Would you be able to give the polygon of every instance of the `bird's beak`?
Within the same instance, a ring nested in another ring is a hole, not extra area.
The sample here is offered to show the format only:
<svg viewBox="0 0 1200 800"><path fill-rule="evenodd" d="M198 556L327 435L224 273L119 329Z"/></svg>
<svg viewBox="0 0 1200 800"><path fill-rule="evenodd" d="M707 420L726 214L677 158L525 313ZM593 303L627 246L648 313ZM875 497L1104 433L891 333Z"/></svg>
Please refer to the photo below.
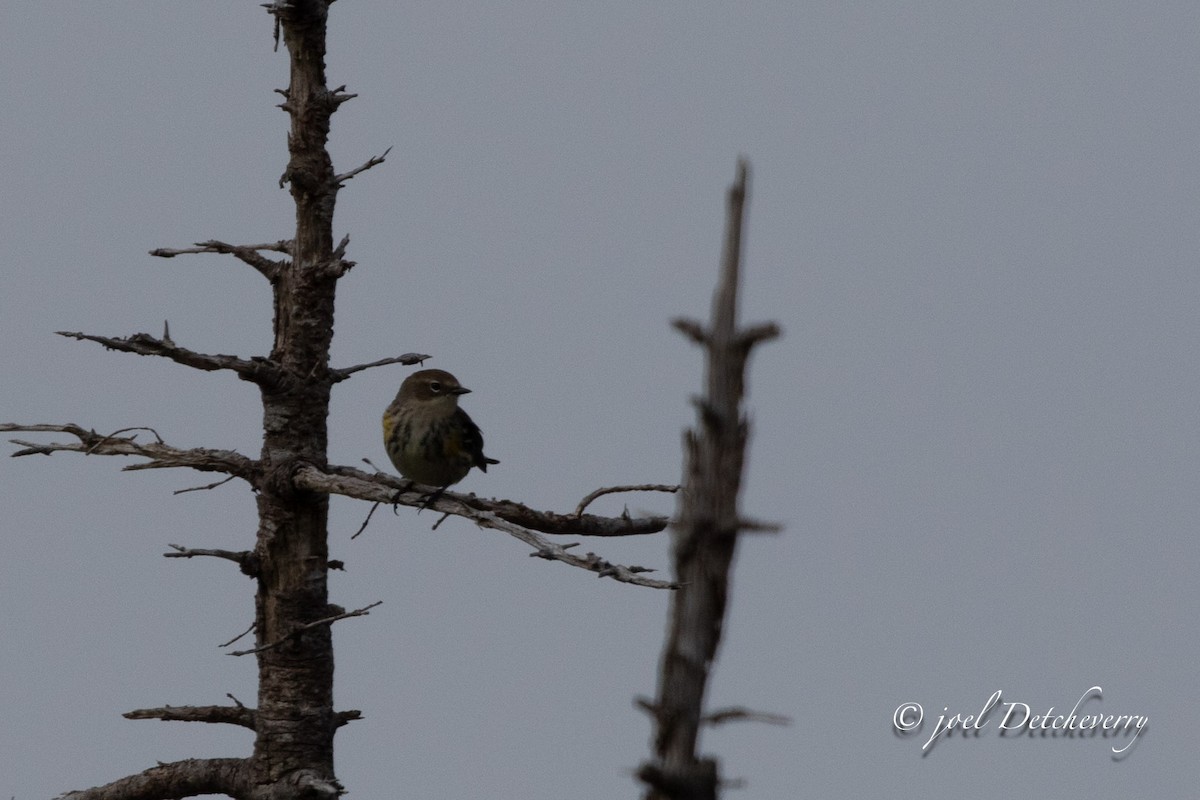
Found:
<svg viewBox="0 0 1200 800"><path fill-rule="evenodd" d="M466 394L471 392L471 390L465 387L461 386L451 390L452 395L459 395Z"/></svg>

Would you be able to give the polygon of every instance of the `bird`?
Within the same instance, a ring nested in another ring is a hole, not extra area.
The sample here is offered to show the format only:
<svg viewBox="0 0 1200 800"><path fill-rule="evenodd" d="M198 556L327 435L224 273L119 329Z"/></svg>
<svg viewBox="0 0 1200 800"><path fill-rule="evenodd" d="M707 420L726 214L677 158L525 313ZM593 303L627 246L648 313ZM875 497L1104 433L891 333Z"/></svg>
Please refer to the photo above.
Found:
<svg viewBox="0 0 1200 800"><path fill-rule="evenodd" d="M484 441L480 429L458 404L459 397L472 391L462 385L454 375L441 369L424 369L411 374L403 381L395 398L383 413L382 424L385 448L390 459L402 476L412 481L438 488L425 501L427 507L450 486L463 480L473 466L486 473L488 465L501 463L483 454Z"/></svg>

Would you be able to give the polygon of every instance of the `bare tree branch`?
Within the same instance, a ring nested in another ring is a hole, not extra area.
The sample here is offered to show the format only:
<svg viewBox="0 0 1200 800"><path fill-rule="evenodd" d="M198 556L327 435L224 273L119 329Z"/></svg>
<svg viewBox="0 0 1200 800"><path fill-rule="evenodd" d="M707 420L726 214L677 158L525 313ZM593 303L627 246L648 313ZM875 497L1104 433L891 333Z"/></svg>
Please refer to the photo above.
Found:
<svg viewBox="0 0 1200 800"><path fill-rule="evenodd" d="M343 184L357 175L363 172L383 163L393 147L388 147L381 155L372 157L362 165L345 173L339 174L334 177L334 181L338 184ZM339 102L343 102L357 96L356 95L341 95Z"/></svg>
<svg viewBox="0 0 1200 800"><path fill-rule="evenodd" d="M340 382L347 379L354 373L371 368L395 364L411 365L420 364L432 357L426 354L412 353L406 353L400 356L388 358L344 368L331 369L330 374L334 382Z"/></svg>
<svg viewBox="0 0 1200 800"><path fill-rule="evenodd" d="M680 485L650 484L639 484L599 488L585 496L577 506L574 512L575 516L581 516L588 505L596 499L607 494L629 492L652 491L674 493L681 489Z"/></svg>
<svg viewBox="0 0 1200 800"><path fill-rule="evenodd" d="M664 516L630 517L627 512L617 517L605 517L587 514L577 516L573 513L563 514L547 511L538 511L511 500L485 501L468 495L466 505L492 511L506 521L547 534L575 536L622 536L654 534L666 529L670 519Z"/></svg>
<svg viewBox="0 0 1200 800"><path fill-rule="evenodd" d="M258 480L260 471L258 462L234 451L203 448L179 449L159 441L145 444L136 441L136 437L119 437L114 434L102 435L74 424L42 424L26 425L11 423L0 423L0 432L56 432L69 434L79 439L79 443L51 443L43 444L14 439L9 441L24 448L11 455L17 457L37 454L50 455L56 452L80 452L86 455L135 456L146 458L147 462L127 465L122 469L129 470L167 468L189 468L201 471L225 473L245 480L254 486ZM129 428L115 433L142 429Z"/></svg>
<svg viewBox="0 0 1200 800"><path fill-rule="evenodd" d="M175 544L167 545L178 552L163 553L164 557L173 558L190 558L200 556L206 556L226 559L242 565L252 553L248 551L233 551L214 549L198 549L188 548Z"/></svg>
<svg viewBox="0 0 1200 800"><path fill-rule="evenodd" d="M756 712L740 707L732 707L715 711L704 715L701 719L702 724L714 726L733 721L750 721L783 726L790 725L791 719L783 715L764 712Z"/></svg>
<svg viewBox="0 0 1200 800"><path fill-rule="evenodd" d="M95 341L110 349L139 354L165 357L182 364L206 371L231 370L244 380L265 386L276 385L281 378L281 374L277 366L268 359L257 357L247 359L225 354L203 354L175 345L166 331L161 339L145 333L138 333L126 338L97 336L80 332L58 331L58 335L79 340ZM330 369L329 373L333 382L341 382L357 372L376 367L394 364L412 365L422 363L432 356L411 352L395 357L391 357L344 368Z"/></svg>
<svg viewBox="0 0 1200 800"><path fill-rule="evenodd" d="M377 501L373 503L365 518L357 531L349 537L353 540L358 537L367 527L373 515L382 503Z"/></svg>
<svg viewBox="0 0 1200 800"><path fill-rule="evenodd" d="M237 800L252 800L253 789L250 779L248 760L236 758L193 759L157 765L138 774L122 778L105 785L83 790L64 793L58 800L172 800L196 795L215 794L226 795Z"/></svg>
<svg viewBox="0 0 1200 800"><path fill-rule="evenodd" d="M232 551L216 549L194 549L175 544L167 544L177 552L163 553L164 557L173 558L214 557L229 560L238 564L242 573L254 578L258 573L258 563L257 556L251 551Z"/></svg>
<svg viewBox="0 0 1200 800"><path fill-rule="evenodd" d="M233 480L234 476L229 476L221 480L204 485L175 490L173 494L177 495L191 492L212 490L221 486Z"/></svg>
<svg viewBox="0 0 1200 800"><path fill-rule="evenodd" d="M254 730L257 718L256 711L238 702L232 695L227 695L238 704L234 706L166 706L159 708L138 709L126 712L121 716L131 720L142 720L153 719L165 721L183 721L232 724ZM361 710L348 710L335 713L335 726L340 727L363 718Z"/></svg>
<svg viewBox="0 0 1200 800"><path fill-rule="evenodd" d="M138 709L126 712L122 716L127 719L136 720L154 719L166 721L180 721L231 724L254 730L255 726L255 711L240 705L236 706L166 706L159 708Z"/></svg>
<svg viewBox="0 0 1200 800"><path fill-rule="evenodd" d="M127 428L109 435L102 435L73 424L41 424L25 425L13 423L1 423L0 432L58 432L70 434L80 439L79 443L51 443L45 444L16 440L9 441L27 448L11 454L16 457L38 454L49 455L55 452L80 452L86 455L116 455L141 456L150 459L149 463L129 465L125 469L187 467L203 471L225 472L252 481L258 469L256 462L233 451L202 448L183 450L169 446L160 441L144 444L136 441L136 437L120 437L115 434L131 430L153 430L146 428Z"/></svg>
<svg viewBox="0 0 1200 800"><path fill-rule="evenodd" d="M247 629L230 640L219 645L219 647L224 648L232 645L240 639L254 631L257 626L257 622L252 622ZM230 695L229 695L235 702L241 705L240 701L238 701Z"/></svg>
<svg viewBox="0 0 1200 800"><path fill-rule="evenodd" d="M675 588L675 583L641 577L638 573L652 571L644 567L615 565L593 553L578 557L567 552L568 548L546 539L535 531L554 534L612 536L645 534L663 530L667 524L666 518L653 517L644 519L565 515L537 511L511 501L488 500L447 491L427 506L434 510L467 518L481 527L501 530L533 547L534 555L578 567L623 582L653 588ZM380 503L401 504L424 509L434 487L425 487L384 474L371 475L349 467L330 467L325 471L306 464L293 475L297 487L312 491L343 495Z"/></svg>
<svg viewBox="0 0 1200 800"><path fill-rule="evenodd" d="M584 556L576 556L566 551L578 543L563 545L552 542L532 531L498 518L495 514L481 513L470 517L480 526L501 530L535 548L530 556L557 561L596 573L598 577L609 577L619 582L657 589L677 589L678 585L672 582L641 577L639 573L654 572L651 568L613 564L594 553L589 552Z"/></svg>
<svg viewBox="0 0 1200 800"><path fill-rule="evenodd" d="M539 511L509 500L489 500L447 491L430 505L432 509L465 517L482 527L501 530L533 547L536 556L565 563L623 582L654 588L674 588L675 583L641 577L640 573L652 571L646 567L617 565L591 552L584 556L569 554L566 547L543 538L539 533L555 535L622 536L652 534L667 528L666 517L607 517ZM148 458L147 463L126 465L125 470L156 468L190 467L197 470L226 472L256 485L261 481L259 463L234 452L203 449L181 450L162 443L140 444L132 437L103 436L76 425L34 425L0 424L0 431L64 432L80 438L80 443L40 443L12 440L26 449L13 454L17 456L65 451L97 455L128 455ZM300 465L292 476L297 489L341 495L374 502L424 508L433 487L425 487L382 473L373 475L350 467ZM169 558L216 557L237 562L244 574L258 575L258 557L250 552L187 548L173 543L169 546L178 551L163 554Z"/></svg>
<svg viewBox="0 0 1200 800"><path fill-rule="evenodd" d="M343 84L330 92L329 100L335 107L359 96L354 93L346 93L344 89L348 88ZM385 156L390 151L391 147L384 153Z"/></svg>
<svg viewBox="0 0 1200 800"><path fill-rule="evenodd" d="M161 356L181 364L205 371L231 370L244 380L266 387L276 387L283 376L277 365L265 358L256 357L247 360L236 356L220 354L213 355L200 353L178 346L168 340L160 339L145 333L138 333L126 338L98 336L79 332L58 331L57 334L65 337L96 342L109 349L144 355Z"/></svg>
<svg viewBox="0 0 1200 800"><path fill-rule="evenodd" d="M674 320L674 326L707 351L705 396L697 401L698 426L686 435L687 467L679 517L673 529L674 576L682 588L671 597L669 632L662 656L656 702L642 704L654 715L654 759L641 766L637 775L648 785L648 800L714 800L722 783L715 759L701 757L696 753L700 725L752 715L738 708L707 715L702 711L710 670L718 652L727 605L729 582L738 535L747 522L739 513L738 504L749 425L742 411L746 364L751 346L780 334L773 323L739 330L737 316L744 217L748 188L748 164L739 159L737 176L727 195L727 216L719 282L712 301L712 320L708 329L693 320Z"/></svg>
<svg viewBox="0 0 1200 800"><path fill-rule="evenodd" d="M511 500L489 500L470 495L446 491L427 508L475 519L469 511L491 513L502 520L531 530L553 535L622 536L654 534L663 530L668 526L668 518L659 516L636 518L625 515L618 517L566 514L536 510ZM292 476L297 487L307 490L341 495L374 502L424 508L427 498L437 487L427 487L384 473L371 474L351 467L331 465L323 469L305 464Z"/></svg>
<svg viewBox="0 0 1200 800"><path fill-rule="evenodd" d="M124 713L123 717L132 720L140 720L155 719L165 721L183 721L219 724L231 724L254 730L256 726L257 715L255 710L247 707L238 701L231 695L227 695L236 702L236 706L166 706L158 708L137 709ZM362 718L362 712L358 710L349 710L335 713L335 725L339 727Z"/></svg>
<svg viewBox="0 0 1200 800"><path fill-rule="evenodd" d="M257 270L271 281L276 281L288 262L271 259L261 255L259 251L270 251L279 252L291 256L293 251L293 242L289 240L282 240L272 243L245 245L233 245L215 240L196 243L195 248L158 248L150 251L150 255L165 258L171 258L179 255L209 253L230 254Z"/></svg>
<svg viewBox="0 0 1200 800"><path fill-rule="evenodd" d="M785 527L779 523L762 521L744 517L739 518L738 527L740 533L767 534L779 534Z"/></svg>
<svg viewBox="0 0 1200 800"><path fill-rule="evenodd" d="M687 336L695 343L702 346L706 345L708 340L708 335L701 323L687 318L678 318L671 321L672 326Z"/></svg>
<svg viewBox="0 0 1200 800"><path fill-rule="evenodd" d="M254 648L240 651L233 651L227 654L235 657L259 653L278 647L286 642L295 638L307 631L320 627L332 625L334 622L354 617L369 615L370 610L382 604L382 601L377 601L362 608L347 612L343 611L333 615L298 626L281 638Z"/></svg>

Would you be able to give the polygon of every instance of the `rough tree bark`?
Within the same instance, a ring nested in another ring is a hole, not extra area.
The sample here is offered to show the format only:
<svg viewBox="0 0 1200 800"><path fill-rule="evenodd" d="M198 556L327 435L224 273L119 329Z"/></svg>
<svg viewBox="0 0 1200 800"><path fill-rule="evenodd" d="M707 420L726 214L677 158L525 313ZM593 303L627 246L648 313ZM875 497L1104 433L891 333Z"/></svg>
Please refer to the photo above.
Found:
<svg viewBox="0 0 1200 800"><path fill-rule="evenodd" d="M16 456L64 451L145 458L125 469L186 467L242 479L256 491L259 523L254 550L239 552L195 549L173 544L169 557L213 556L230 560L257 580L254 647L240 652L258 659L258 707L175 706L131 711L130 718L223 723L252 728L256 733L253 755L242 759L195 759L159 765L105 785L64 795L77 800L151 800L217 793L246 800L335 797L344 792L333 771L333 739L336 729L359 716L357 711L336 712L332 706L334 663L330 627L337 620L366 614L372 606L348 612L328 602L328 495L334 492L377 502L421 505L429 490L385 475L373 475L326 463L327 417L332 386L366 368L395 363L414 364L429 356L410 354L335 370L329 364L337 280L355 264L345 259L346 239L334 245L332 222L337 193L348 179L384 161L382 155L347 173L336 174L326 148L332 113L353 95L327 87L324 70L326 20L331 0L278 0L267 5L290 56L290 81L281 106L290 116L289 161L280 183L288 186L296 206L296 230L291 240L240 246L211 240L189 248L151 251L162 258L197 252L233 255L268 278L274 293L274 344L269 356L249 358L199 353L176 345L166 329L161 339L141 332L125 339L67 332L61 335L96 342L112 350L163 357L200 370L228 370L260 387L263 410L263 446L258 460L229 450L177 448L166 443L151 429L132 429L103 435L74 424L0 425L0 431L55 432L71 435L77 441L51 444L13 440L24 448ZM573 515L536 511L511 501L486 501L447 491L432 507L514 535L534 548L532 555L569 564L626 583L672 589L674 584L647 578L642 567L615 565L592 553L579 557L541 534L626 535L662 531L666 519L604 518L583 514L584 501Z"/></svg>
<svg viewBox="0 0 1200 800"><path fill-rule="evenodd" d="M721 784L716 760L697 755L697 741L702 724L749 717L780 720L738 709L728 709L705 715L703 709L710 667L716 656L726 610L732 564L739 532L774 528L746 520L737 511L749 424L741 409L746 363L753 345L779 336L779 327L771 323L739 329L737 315L744 214L748 188L748 165L740 160L735 181L728 194L727 218L719 281L712 302L712 320L707 328L693 320L675 320L673 325L707 351L705 396L696 399L699 427L685 434L686 467L679 514L672 527L674 575L680 589L672 594L668 638L662 655L657 700L641 702L654 720L654 758L640 767L639 776L648 787L648 800L714 800Z"/></svg>

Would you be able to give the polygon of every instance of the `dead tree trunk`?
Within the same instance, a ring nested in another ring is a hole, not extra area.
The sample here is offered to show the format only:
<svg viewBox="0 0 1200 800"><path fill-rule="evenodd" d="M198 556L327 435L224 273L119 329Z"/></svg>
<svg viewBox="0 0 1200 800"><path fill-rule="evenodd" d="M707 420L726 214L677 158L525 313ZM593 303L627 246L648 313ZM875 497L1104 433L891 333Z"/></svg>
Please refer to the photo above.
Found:
<svg viewBox="0 0 1200 800"><path fill-rule="evenodd" d="M719 282L712 302L712 321L707 328L697 321L679 319L673 325L706 349L705 396L696 399L699 426L685 435L686 467L679 516L672 529L674 576L680 588L672 596L668 637L662 657L657 700L645 704L655 720L654 759L640 767L639 776L649 787L648 800L711 800L717 796L720 782L716 759L700 757L696 751L701 724L748 715L739 709L704 715L703 708L710 667L717 654L727 603L732 563L740 530L769 527L747 521L739 514L738 501L749 426L741 408L746 362L754 344L779 336L777 325L767 324L739 330L737 319L737 299L749 167L743 159L728 195L727 219Z"/></svg>
<svg viewBox="0 0 1200 800"><path fill-rule="evenodd" d="M275 786L286 779L294 786L322 787L322 795L338 791L333 765L333 679L334 661L330 625L310 625L338 613L328 605L327 494L297 492L291 478L299 466L326 464L327 420L332 382L328 367L337 279L349 266L334 253L332 222L338 184L326 146L332 113L351 96L327 90L324 63L327 7L325 0L295 1L273 7L290 59L290 80L282 107L290 116L289 163L282 179L288 183L296 207L296 228L289 262L283 264L274 282L274 346L269 359L279 368L279 380L262 388L264 438L260 461L263 477L257 499L260 520L255 551L258 570L255 623L259 688L252 781L256 787Z"/></svg>

